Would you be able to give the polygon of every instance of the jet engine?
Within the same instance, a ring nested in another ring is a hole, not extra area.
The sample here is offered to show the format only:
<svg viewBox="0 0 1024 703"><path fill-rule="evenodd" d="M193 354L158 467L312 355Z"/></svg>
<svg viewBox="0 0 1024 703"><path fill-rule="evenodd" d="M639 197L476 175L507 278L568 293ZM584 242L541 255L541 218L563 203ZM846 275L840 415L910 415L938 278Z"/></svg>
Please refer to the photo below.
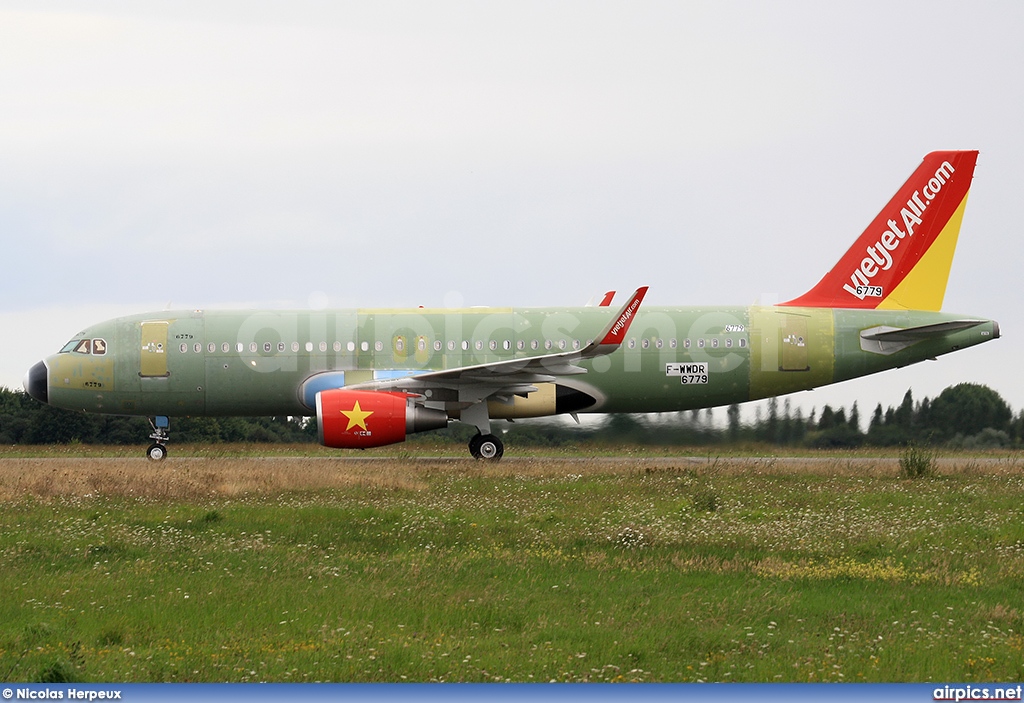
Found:
<svg viewBox="0 0 1024 703"><path fill-rule="evenodd" d="M399 392L348 390L341 388L322 391L316 394L316 409L320 444L334 448L368 448L403 442L408 434L447 427L448 415L442 410L423 407L415 402L416 396Z"/></svg>

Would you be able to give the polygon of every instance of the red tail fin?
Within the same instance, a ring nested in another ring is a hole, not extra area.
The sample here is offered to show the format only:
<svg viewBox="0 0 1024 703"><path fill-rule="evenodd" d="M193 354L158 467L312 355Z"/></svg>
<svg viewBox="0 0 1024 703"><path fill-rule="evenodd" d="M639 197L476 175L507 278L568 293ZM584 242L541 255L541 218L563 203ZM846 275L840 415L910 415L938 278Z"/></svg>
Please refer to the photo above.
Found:
<svg viewBox="0 0 1024 703"><path fill-rule="evenodd" d="M782 304L787 306L940 310L978 152L974 151L940 151L930 153L832 270L813 288L802 296Z"/></svg>

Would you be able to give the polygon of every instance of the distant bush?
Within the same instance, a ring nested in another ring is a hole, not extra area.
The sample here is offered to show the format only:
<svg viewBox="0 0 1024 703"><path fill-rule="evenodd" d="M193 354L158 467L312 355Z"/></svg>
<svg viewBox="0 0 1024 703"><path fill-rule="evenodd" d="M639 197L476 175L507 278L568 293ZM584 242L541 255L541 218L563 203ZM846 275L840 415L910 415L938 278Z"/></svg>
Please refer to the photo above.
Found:
<svg viewBox="0 0 1024 703"><path fill-rule="evenodd" d="M934 475L934 453L923 450L913 445L905 447L901 453L899 461L901 474L906 478L914 479L927 477Z"/></svg>
<svg viewBox="0 0 1024 703"><path fill-rule="evenodd" d="M811 433L807 437L807 443L814 448L823 449L842 449L860 447L864 442L864 434L846 424L841 424L828 429Z"/></svg>
<svg viewBox="0 0 1024 703"><path fill-rule="evenodd" d="M982 430L976 434L966 437L961 434L957 434L949 443L951 447L970 449L995 449L1008 447L1012 445L1012 440L1007 432L989 427Z"/></svg>

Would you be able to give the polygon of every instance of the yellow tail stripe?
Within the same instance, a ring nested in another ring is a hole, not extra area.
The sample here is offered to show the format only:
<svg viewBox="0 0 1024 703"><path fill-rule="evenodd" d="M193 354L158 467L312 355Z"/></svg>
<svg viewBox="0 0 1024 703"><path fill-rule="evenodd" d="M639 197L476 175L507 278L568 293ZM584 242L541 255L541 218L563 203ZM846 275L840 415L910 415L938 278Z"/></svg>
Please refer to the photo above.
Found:
<svg viewBox="0 0 1024 703"><path fill-rule="evenodd" d="M905 277L877 307L877 309L939 311L942 305L969 191L936 239L910 272Z"/></svg>

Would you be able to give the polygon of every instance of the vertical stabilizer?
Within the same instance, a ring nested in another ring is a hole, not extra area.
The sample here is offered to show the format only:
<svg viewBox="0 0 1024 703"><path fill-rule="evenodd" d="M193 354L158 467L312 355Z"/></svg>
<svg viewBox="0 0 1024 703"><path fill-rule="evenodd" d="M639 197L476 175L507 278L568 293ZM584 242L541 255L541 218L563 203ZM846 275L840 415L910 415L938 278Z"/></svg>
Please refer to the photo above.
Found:
<svg viewBox="0 0 1024 703"><path fill-rule="evenodd" d="M929 154L831 271L807 293L782 305L788 306L884 309L940 310L977 158L978 151L937 151Z"/></svg>

